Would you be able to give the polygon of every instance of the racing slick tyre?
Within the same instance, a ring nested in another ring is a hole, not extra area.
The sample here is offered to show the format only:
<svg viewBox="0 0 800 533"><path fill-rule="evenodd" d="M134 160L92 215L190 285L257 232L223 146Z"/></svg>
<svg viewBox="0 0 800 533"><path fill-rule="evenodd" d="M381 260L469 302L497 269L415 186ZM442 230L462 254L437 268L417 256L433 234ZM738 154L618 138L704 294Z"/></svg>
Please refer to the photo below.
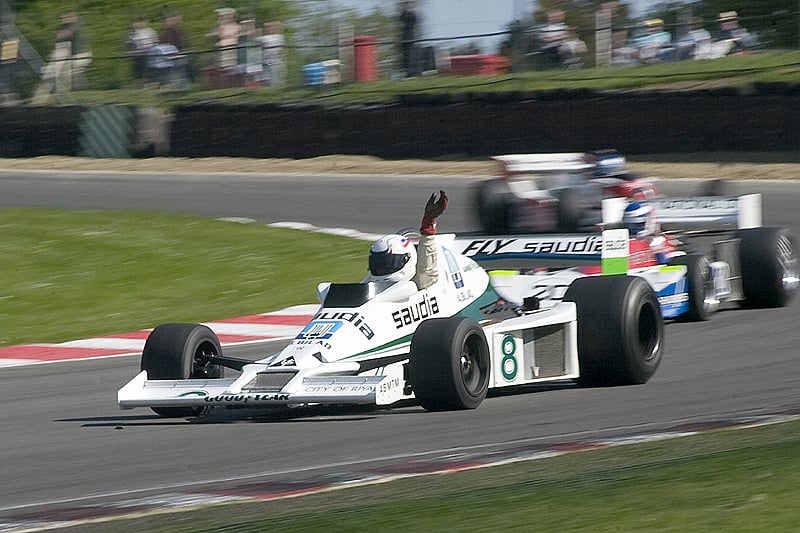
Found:
<svg viewBox="0 0 800 533"><path fill-rule="evenodd" d="M479 406L487 394L490 374L490 358L488 345L483 330L473 319L466 317L433 318L422 322L414 334L411 343L408 367L408 379L416 398L422 407L430 411L473 409Z"/></svg>
<svg viewBox="0 0 800 533"><path fill-rule="evenodd" d="M786 228L768 227L759 227L740 230L737 234L740 240L740 256L741 276L744 299L741 303L742 306L752 308L779 307L785 306L790 300L798 285L798 262L793 239Z"/></svg>
<svg viewBox="0 0 800 533"><path fill-rule="evenodd" d="M583 215L583 211L578 191L572 188L565 188L558 193L557 222L558 231L562 232L571 233L578 231Z"/></svg>
<svg viewBox="0 0 800 533"><path fill-rule="evenodd" d="M142 353L141 370L147 370L148 380L203 378L221 378L223 373L223 367L219 365L209 364L206 358L221 355L222 351L217 335L205 325L174 323L157 326L148 336ZM176 418L199 416L208 413L209 407L152 407L153 412L165 417Z"/></svg>
<svg viewBox="0 0 800 533"><path fill-rule="evenodd" d="M478 184L476 191L476 198L478 209L478 216L481 229L487 234L507 234L511 232L512 209L511 192L506 184L500 180L487 180Z"/></svg>
<svg viewBox="0 0 800 533"><path fill-rule="evenodd" d="M730 196L730 187L728 182L723 179L714 179L703 182L699 192L699 196Z"/></svg>
<svg viewBox="0 0 800 533"><path fill-rule="evenodd" d="M644 279L630 276L582 277L575 280L566 291L563 300L575 302L577 309L577 343L580 373L578 384L582 386L612 386L646 383L654 373L662 357L664 342L664 325L658 300L652 288Z"/></svg>
<svg viewBox="0 0 800 533"><path fill-rule="evenodd" d="M681 321L706 321L719 308L719 302L714 293L713 281L710 274L709 261L705 255L686 255L673 258L669 261L669 265L685 265L687 269L687 290L689 301L689 307L687 312L677 318Z"/></svg>

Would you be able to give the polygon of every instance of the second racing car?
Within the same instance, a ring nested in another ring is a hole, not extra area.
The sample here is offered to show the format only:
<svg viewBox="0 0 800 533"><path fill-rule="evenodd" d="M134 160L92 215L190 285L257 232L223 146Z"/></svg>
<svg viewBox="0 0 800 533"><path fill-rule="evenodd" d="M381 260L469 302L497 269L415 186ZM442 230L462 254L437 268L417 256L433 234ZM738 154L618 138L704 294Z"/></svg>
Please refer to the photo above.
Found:
<svg viewBox="0 0 800 533"><path fill-rule="evenodd" d="M736 302L745 307L781 307L787 304L797 289L800 272L793 237L786 228L761 227L761 196L756 194L735 197L660 198L638 201L616 198L603 201L603 228L623 227L631 236L625 238L625 261L616 271L645 279L657 293L664 318L706 320L726 302ZM534 294L545 299L560 299L577 279L602 275L603 235L594 232L585 234L462 236L456 243L456 250L478 261L497 276L496 287L503 286L513 294ZM514 266L514 271L502 270Z"/></svg>

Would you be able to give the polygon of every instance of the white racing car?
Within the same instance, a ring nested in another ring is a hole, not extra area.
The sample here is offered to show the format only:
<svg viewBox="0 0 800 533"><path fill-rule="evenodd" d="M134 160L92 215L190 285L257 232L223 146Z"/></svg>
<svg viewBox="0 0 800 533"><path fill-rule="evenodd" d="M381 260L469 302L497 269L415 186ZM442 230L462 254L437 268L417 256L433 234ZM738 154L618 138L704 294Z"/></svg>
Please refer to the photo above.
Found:
<svg viewBox="0 0 800 533"><path fill-rule="evenodd" d="M427 410L476 409L490 389L561 380L576 380L580 385L605 386L646 383L658 367L664 348L664 326L656 294L644 279L624 275L591 277L575 280L559 299L528 298L527 294L513 294L514 306L497 294L486 271L473 260L452 250L453 236L440 235L438 282L422 291L411 281L385 286L378 283L322 284L317 288L321 306L313 318L284 349L254 362L225 356L216 335L206 326L195 324L165 324L154 329L146 341L141 360L141 372L118 391L118 403L123 409L147 407L166 417L198 416L214 406L239 407L299 406L317 404L370 404L382 406L413 398ZM239 371L237 377L223 378L223 366Z"/></svg>

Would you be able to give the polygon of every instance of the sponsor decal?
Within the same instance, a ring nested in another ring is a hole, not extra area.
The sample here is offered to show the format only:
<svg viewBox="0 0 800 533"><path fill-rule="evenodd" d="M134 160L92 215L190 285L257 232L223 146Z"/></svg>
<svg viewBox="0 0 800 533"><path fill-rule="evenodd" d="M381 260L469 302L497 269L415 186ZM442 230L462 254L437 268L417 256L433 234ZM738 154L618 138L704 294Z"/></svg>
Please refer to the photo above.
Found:
<svg viewBox="0 0 800 533"><path fill-rule="evenodd" d="M391 315L397 329L419 322L440 312L436 296L429 297L426 291L421 301L414 303L395 312Z"/></svg>
<svg viewBox="0 0 800 533"><path fill-rule="evenodd" d="M268 366L274 367L291 366L293 366L291 367L297 366L295 358L293 356L289 356L284 359L281 360L273 363Z"/></svg>
<svg viewBox="0 0 800 533"><path fill-rule="evenodd" d="M689 298L687 293L683 293L679 294L675 294L662 296L657 297L661 306L668 306L679 305L688 301Z"/></svg>
<svg viewBox="0 0 800 533"><path fill-rule="evenodd" d="M518 364L515 356L516 348L516 341L512 335L506 335L501 342L501 351L503 355L501 362L501 371L503 378L509 381L513 381L518 373Z"/></svg>
<svg viewBox="0 0 800 533"><path fill-rule="evenodd" d="M184 397L190 397L194 396L199 397L204 397L208 396L208 392L201 390L196 390L198 391L193 391L185 392L179 395L179 397L183 398Z"/></svg>
<svg viewBox="0 0 800 533"><path fill-rule="evenodd" d="M607 230L603 232L602 237L601 272L604 275L608 275L627 274L629 263L629 248L630 244L628 230L622 229Z"/></svg>
<svg viewBox="0 0 800 533"><path fill-rule="evenodd" d="M306 386L304 390L306 394L346 393L367 393L375 391L375 385L352 384L354 385L316 385Z"/></svg>
<svg viewBox="0 0 800 533"><path fill-rule="evenodd" d="M466 244L461 253L467 256L477 256L511 254L519 254L569 256L573 255L588 256L600 254L602 250L602 238L598 235L590 235L586 236L566 237L550 237L517 239L513 238L505 239L501 238L495 239L475 239Z"/></svg>
<svg viewBox="0 0 800 533"><path fill-rule="evenodd" d="M221 395L210 397L205 397L205 403L226 404L245 404L277 402L283 402L289 400L289 394L275 393L271 393L267 394L245 394Z"/></svg>
<svg viewBox="0 0 800 533"><path fill-rule="evenodd" d="M463 275L453 254L449 249L444 248L443 251L445 257L450 280L456 289L460 289L464 287Z"/></svg>
<svg viewBox="0 0 800 533"><path fill-rule="evenodd" d="M684 198L657 200L652 200L658 210L679 210L683 211L698 210L736 210L738 206L738 198L724 198L702 197L700 198Z"/></svg>
<svg viewBox="0 0 800 533"><path fill-rule="evenodd" d="M303 340L315 340L328 339L341 327L342 323L341 321L332 321L313 320L300 331L296 337L296 339Z"/></svg>
<svg viewBox="0 0 800 533"><path fill-rule="evenodd" d="M343 322L349 322L355 327L368 339L372 339L374 332L371 327L367 324L363 316L356 312L332 312L323 310L315 315L313 321L306 326L296 338L305 340L310 339L316 340L323 339L328 339L340 327ZM328 324L326 323L338 324L335 328L329 331L324 331L324 326L321 327L319 335L312 327L318 324ZM310 335L306 334L306 330L310 330L309 332L315 335Z"/></svg>
<svg viewBox="0 0 800 533"><path fill-rule="evenodd" d="M378 388L381 393L387 393L399 387L400 385L400 377L396 377L391 379L381 382Z"/></svg>

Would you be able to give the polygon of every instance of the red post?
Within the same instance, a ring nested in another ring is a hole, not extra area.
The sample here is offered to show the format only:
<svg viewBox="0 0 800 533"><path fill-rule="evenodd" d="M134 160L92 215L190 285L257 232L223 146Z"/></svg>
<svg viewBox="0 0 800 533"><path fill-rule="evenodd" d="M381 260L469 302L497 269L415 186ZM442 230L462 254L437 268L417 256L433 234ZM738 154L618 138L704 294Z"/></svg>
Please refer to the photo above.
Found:
<svg viewBox="0 0 800 533"><path fill-rule="evenodd" d="M356 36L353 38L354 54L354 76L356 81L362 82L377 81L378 77L377 70L378 44L378 38L371 36Z"/></svg>

